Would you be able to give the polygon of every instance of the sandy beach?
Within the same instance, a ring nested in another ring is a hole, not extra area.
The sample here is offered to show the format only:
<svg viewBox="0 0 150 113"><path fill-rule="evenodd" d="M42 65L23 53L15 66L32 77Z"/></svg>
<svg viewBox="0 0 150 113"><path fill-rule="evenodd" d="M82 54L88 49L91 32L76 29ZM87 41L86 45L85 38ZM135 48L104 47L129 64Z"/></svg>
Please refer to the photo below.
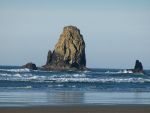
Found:
<svg viewBox="0 0 150 113"><path fill-rule="evenodd" d="M39 107L31 107L15 108L0 108L0 113L150 113L150 106L148 105L101 105L103 106L99 105L82 105L80 106L55 106Z"/></svg>

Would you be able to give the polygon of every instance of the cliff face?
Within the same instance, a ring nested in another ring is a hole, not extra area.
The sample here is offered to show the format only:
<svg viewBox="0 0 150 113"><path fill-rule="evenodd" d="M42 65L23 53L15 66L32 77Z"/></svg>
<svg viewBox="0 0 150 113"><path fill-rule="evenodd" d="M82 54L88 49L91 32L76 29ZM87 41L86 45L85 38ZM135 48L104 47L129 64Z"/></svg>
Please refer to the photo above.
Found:
<svg viewBox="0 0 150 113"><path fill-rule="evenodd" d="M72 69L85 69L86 67L86 62L85 47L85 43L83 39L83 37L80 33L80 31L77 27L73 26L66 26L68 27L64 27L62 34L61 34L58 42L55 46L55 48L53 52L49 51L48 53L46 65L44 67L45 69L50 70L55 70Z"/></svg>

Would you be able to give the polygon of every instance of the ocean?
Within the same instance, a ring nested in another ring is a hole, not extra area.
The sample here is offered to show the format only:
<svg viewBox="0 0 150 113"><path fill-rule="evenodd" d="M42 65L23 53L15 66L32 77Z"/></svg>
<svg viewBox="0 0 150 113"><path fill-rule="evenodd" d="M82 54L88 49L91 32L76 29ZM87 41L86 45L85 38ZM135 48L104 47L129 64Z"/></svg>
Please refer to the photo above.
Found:
<svg viewBox="0 0 150 113"><path fill-rule="evenodd" d="M145 105L150 104L150 70L145 70L145 74L137 74L129 73L124 70L120 69L90 69L86 71L50 71L34 70L24 69L18 66L0 66L0 107L11 107L42 106L47 106L52 105L50 106L65 105L80 105L84 104L101 105L113 105L117 104L121 105L125 104L129 105L136 104Z"/></svg>

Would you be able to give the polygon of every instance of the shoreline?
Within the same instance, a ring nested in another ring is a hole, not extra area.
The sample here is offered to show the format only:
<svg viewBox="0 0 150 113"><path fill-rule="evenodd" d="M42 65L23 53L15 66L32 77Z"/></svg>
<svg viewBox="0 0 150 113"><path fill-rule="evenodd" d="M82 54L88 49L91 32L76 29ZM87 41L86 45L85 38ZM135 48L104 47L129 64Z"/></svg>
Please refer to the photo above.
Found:
<svg viewBox="0 0 150 113"><path fill-rule="evenodd" d="M0 113L2 112L3 113L150 113L150 105L64 105L60 106L42 106L26 107L8 107L0 108Z"/></svg>

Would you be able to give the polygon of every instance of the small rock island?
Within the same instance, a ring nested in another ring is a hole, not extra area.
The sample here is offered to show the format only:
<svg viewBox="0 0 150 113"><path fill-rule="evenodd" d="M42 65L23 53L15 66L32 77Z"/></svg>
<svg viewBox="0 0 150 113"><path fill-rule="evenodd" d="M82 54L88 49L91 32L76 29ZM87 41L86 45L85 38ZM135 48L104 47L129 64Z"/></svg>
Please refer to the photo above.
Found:
<svg viewBox="0 0 150 113"><path fill-rule="evenodd" d="M77 70L85 70L86 68L86 62L85 47L85 43L83 37L80 33L80 31L77 27L73 26L66 26L68 27L64 27L62 34L61 34L57 44L56 44L54 49L53 51L49 50L47 57L47 59L46 64L42 67L46 70L66 70L70 69Z"/></svg>
<svg viewBox="0 0 150 113"><path fill-rule="evenodd" d="M30 62L31 63L28 63L22 66L22 68L26 68L32 70L37 70L38 69L36 65L34 63Z"/></svg>
<svg viewBox="0 0 150 113"><path fill-rule="evenodd" d="M129 73L142 74L144 74L144 72L142 63L138 60L136 60L135 64L134 69L127 69L126 72Z"/></svg>
<svg viewBox="0 0 150 113"><path fill-rule="evenodd" d="M144 73L143 67L142 63L138 60L136 60L134 68L132 71L134 72L132 73Z"/></svg>

